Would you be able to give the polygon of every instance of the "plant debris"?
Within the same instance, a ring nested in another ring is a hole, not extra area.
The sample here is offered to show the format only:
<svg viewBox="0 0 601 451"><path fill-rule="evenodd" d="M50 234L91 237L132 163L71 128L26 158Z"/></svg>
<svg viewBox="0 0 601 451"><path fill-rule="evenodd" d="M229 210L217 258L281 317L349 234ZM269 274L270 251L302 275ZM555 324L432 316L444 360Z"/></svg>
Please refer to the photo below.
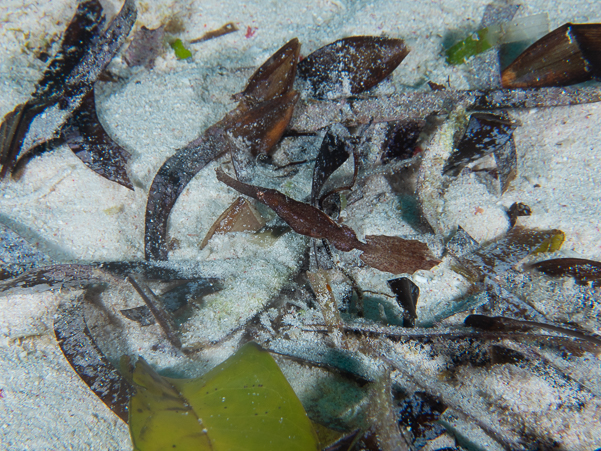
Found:
<svg viewBox="0 0 601 451"><path fill-rule="evenodd" d="M96 344L86 323L83 313L84 296L80 295L74 300L59 307L59 312L54 322L54 332L59 345L65 356L75 371L97 396L123 421L128 422L128 405L129 399L133 392L133 388L127 381L113 366L102 353Z"/></svg>
<svg viewBox="0 0 601 451"><path fill-rule="evenodd" d="M356 36L342 39L316 50L301 61L298 66L299 78L307 82L308 88L315 98L332 98L361 93L371 88L390 75L409 53L409 49L405 45L403 40L369 36Z"/></svg>
<svg viewBox="0 0 601 451"><path fill-rule="evenodd" d="M229 22L224 25L218 29L206 32L204 35L199 38L194 39L190 41L190 44L194 44L204 42L215 38L220 37L239 30L233 22Z"/></svg>
<svg viewBox="0 0 601 451"><path fill-rule="evenodd" d="M570 276L574 278L576 282L583 285L590 282L595 286L601 286L601 262L578 258L559 258L555 259L550 259L528 265L529 267L553 277Z"/></svg>
<svg viewBox="0 0 601 451"><path fill-rule="evenodd" d="M528 88L552 86L565 86L583 82L588 80L601 78L601 24L575 24L567 23L546 35L526 49L523 53L502 72L502 84L504 88Z"/></svg>
<svg viewBox="0 0 601 451"><path fill-rule="evenodd" d="M5 117L0 129L0 177L4 177L10 173L18 162L31 148L50 140L62 132L64 126L69 126L69 117L77 112L85 98L93 89L94 84L124 42L136 19L136 9L134 0L125 0L120 11L104 31L100 31L103 22L102 9L98 0L82 1L66 31L59 52L51 62L37 86L32 98L24 104L19 105ZM100 130L105 134L94 113L87 112L87 119L91 121L93 129L83 134L89 139L95 135L95 139L108 146L105 151L113 147L106 136L97 136ZM29 137L31 123L38 117L43 117L47 129L44 136ZM115 160L115 156L102 157L112 164ZM96 162L92 160L88 153L89 163L96 167ZM118 159L127 158L128 154L120 154ZM120 178L124 171L118 170ZM109 169L104 173L114 172Z"/></svg>

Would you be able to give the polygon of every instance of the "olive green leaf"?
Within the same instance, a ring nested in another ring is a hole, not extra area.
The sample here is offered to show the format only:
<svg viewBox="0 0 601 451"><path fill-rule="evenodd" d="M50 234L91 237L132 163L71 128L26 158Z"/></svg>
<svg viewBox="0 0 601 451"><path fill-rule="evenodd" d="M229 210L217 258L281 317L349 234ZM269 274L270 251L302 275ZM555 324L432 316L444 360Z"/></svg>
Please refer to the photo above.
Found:
<svg viewBox="0 0 601 451"><path fill-rule="evenodd" d="M260 450L269 449L306 450L319 450L319 441L311 423L298 399L276 363L269 353L254 343L249 343L227 360L200 378L192 379L172 379L159 376L143 359L139 360L133 373L133 379L137 390L130 403L130 430L136 450L142 451L171 449L218 450Z"/></svg>

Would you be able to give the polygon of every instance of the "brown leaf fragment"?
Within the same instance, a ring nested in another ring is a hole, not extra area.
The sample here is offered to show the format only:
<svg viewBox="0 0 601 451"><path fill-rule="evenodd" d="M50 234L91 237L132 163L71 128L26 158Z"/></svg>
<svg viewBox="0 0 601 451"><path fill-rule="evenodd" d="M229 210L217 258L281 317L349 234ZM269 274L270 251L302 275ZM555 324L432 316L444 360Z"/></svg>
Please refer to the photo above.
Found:
<svg viewBox="0 0 601 451"><path fill-rule="evenodd" d="M307 82L309 88L315 97L322 98L348 97L353 94L359 94L371 88L390 75L409 53L409 49L405 45L403 40L382 37L368 36L355 36L338 40L315 51L300 62L298 66L298 76Z"/></svg>
<svg viewBox="0 0 601 451"><path fill-rule="evenodd" d="M393 292L400 307L404 309L403 327L414 327L417 317L416 306L419 296L419 287L414 284L412 280L406 277L399 278L386 281Z"/></svg>
<svg viewBox="0 0 601 451"><path fill-rule="evenodd" d="M103 31L99 31L104 20L99 2L94 0L80 2L76 13L66 32L62 46L55 58L51 61L37 87L33 97L22 106L17 106L14 111L5 117L6 125L0 128L0 178L4 177L12 171L17 161L30 150L32 146L39 145L56 137L65 121L78 107L125 40L136 19L135 0L125 0L121 9L109 24ZM44 130L33 136L29 146L23 146L31 124L39 116L44 122Z"/></svg>
<svg viewBox="0 0 601 451"><path fill-rule="evenodd" d="M323 270L307 271L306 275L310 285L316 297L316 301L320 308L329 333L334 340L338 341L342 338L340 332L342 325L342 321L334 295L328 279L328 272Z"/></svg>
<svg viewBox="0 0 601 451"><path fill-rule="evenodd" d="M126 168L131 154L112 139L99 121L96 111L95 97L93 88L84 98L80 105L61 130L61 137L80 160L87 166L99 175L109 180L117 183L133 191L133 186L127 174Z"/></svg>
<svg viewBox="0 0 601 451"><path fill-rule="evenodd" d="M194 44L207 41L212 39L226 35L234 32L239 30L233 22L229 22L224 25L218 29L209 31L205 33L199 38L194 39L190 41L190 44Z"/></svg>
<svg viewBox="0 0 601 451"><path fill-rule="evenodd" d="M124 58L129 66L143 66L150 70L154 65L155 59L163 53L165 45L165 25L159 27L154 29L149 29L142 25L134 35L132 41L125 53Z"/></svg>
<svg viewBox="0 0 601 451"><path fill-rule="evenodd" d="M239 148L245 147L251 155L268 154L276 143L280 140L292 116L294 107L299 97L297 91L292 90L280 96L261 103L249 110L241 109L242 113L235 109L233 114L225 118L227 133L236 140Z"/></svg>
<svg viewBox="0 0 601 451"><path fill-rule="evenodd" d="M578 339L587 341L601 348L601 337L596 335L581 331L535 321L528 321L499 316L494 317L476 314L472 314L467 317L464 322L464 326L498 332L528 332L534 329L542 329L567 335Z"/></svg>
<svg viewBox="0 0 601 451"><path fill-rule="evenodd" d="M235 100L241 99L243 103L249 107L255 106L262 102L270 100L281 95L285 94L291 90L295 79L300 49L300 43L296 37L287 43L268 59L250 78L245 90L238 94L234 95Z"/></svg>
<svg viewBox="0 0 601 451"><path fill-rule="evenodd" d="M122 420L127 423L128 419L128 405L133 389L129 382L120 374L102 353L96 344L85 321L83 310L84 294L76 298L60 305L54 323L54 332L59 345L65 357L74 370L88 387Z"/></svg>
<svg viewBox="0 0 601 451"><path fill-rule="evenodd" d="M200 245L200 249L203 249L211 238L216 234L224 234L230 232L236 232L257 231L265 225L265 221L255 209L250 204L245 198L238 197L219 217L211 227Z"/></svg>
<svg viewBox="0 0 601 451"><path fill-rule="evenodd" d="M597 287L601 282L601 262L586 259L576 258L559 258L542 261L527 266L550 276L555 277L570 276L574 278L578 284L584 285L591 282Z"/></svg>
<svg viewBox="0 0 601 451"><path fill-rule="evenodd" d="M327 215L315 207L295 200L275 190L242 183L226 175L221 169L216 169L217 179L239 192L254 198L263 203L273 210L297 233L314 238L327 239L333 246L342 251L347 251L364 246L356 237L355 233L347 226L337 224Z"/></svg>
<svg viewBox="0 0 601 451"><path fill-rule="evenodd" d="M418 270L428 270L442 262L433 255L426 244L420 241L414 240L409 240L398 237L386 236L372 236L368 235L364 237L368 244L363 244L359 249L364 251L360 258L364 263L381 271L386 271L395 274L401 274L406 273L411 274Z"/></svg>
<svg viewBox="0 0 601 451"><path fill-rule="evenodd" d="M575 24L567 23L549 33L529 47L502 72L502 87L507 88L531 88L553 86L564 86L583 82L594 78L599 79L601 75L601 24Z"/></svg>
<svg viewBox="0 0 601 451"><path fill-rule="evenodd" d="M323 186L327 180L349 157L352 152L349 142L350 135L347 129L338 124L333 124L324 137L320 149L314 168L312 179L311 204L316 206L319 195Z"/></svg>

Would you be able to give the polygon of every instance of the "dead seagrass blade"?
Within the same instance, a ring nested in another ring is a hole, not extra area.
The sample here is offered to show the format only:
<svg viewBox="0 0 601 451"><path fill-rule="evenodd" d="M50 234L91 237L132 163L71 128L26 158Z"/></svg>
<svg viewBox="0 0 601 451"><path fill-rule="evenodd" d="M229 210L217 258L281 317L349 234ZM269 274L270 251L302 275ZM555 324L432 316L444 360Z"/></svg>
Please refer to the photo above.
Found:
<svg viewBox="0 0 601 451"><path fill-rule="evenodd" d="M31 149L50 141L57 136L67 120L77 110L86 94L92 90L94 84L125 40L135 21L137 13L134 0L125 0L121 9L104 31L100 30L104 20L99 1L87 1L81 2L64 36L62 46L56 56L51 62L38 84L36 91L28 102L17 107L6 116L0 129L0 178L4 177L12 171L16 163ZM34 133L29 133L32 122L38 117L43 120L43 127Z"/></svg>
<svg viewBox="0 0 601 451"><path fill-rule="evenodd" d="M502 87L507 88L528 88L558 86L564 86L583 82L593 78L597 79L601 78L601 24L575 24L567 23L546 35L527 49L502 72Z"/></svg>
<svg viewBox="0 0 601 451"><path fill-rule="evenodd" d="M54 332L59 345L65 357L78 375L103 402L118 416L124 421L128 422L128 403L133 390L132 386L127 381L114 367L102 353L96 344L87 326L84 316L83 309L84 295L82 294L64 304L60 305L54 324Z"/></svg>
<svg viewBox="0 0 601 451"><path fill-rule="evenodd" d="M258 450L270 449L295 450L320 450L319 441L312 425L301 404L276 363L269 353L254 343L248 343L230 358L201 377L194 379L175 379L161 377L140 358L132 375L137 389L131 400L130 430L135 449L142 451L170 449L189 449L218 451L233 449Z"/></svg>
<svg viewBox="0 0 601 451"><path fill-rule="evenodd" d="M347 97L354 94L359 94L371 88L390 75L409 53L409 49L405 45L403 40L382 37L368 36L355 36L338 40L319 49L309 55L298 64L298 76L306 81L314 96L320 98L326 98Z"/></svg>

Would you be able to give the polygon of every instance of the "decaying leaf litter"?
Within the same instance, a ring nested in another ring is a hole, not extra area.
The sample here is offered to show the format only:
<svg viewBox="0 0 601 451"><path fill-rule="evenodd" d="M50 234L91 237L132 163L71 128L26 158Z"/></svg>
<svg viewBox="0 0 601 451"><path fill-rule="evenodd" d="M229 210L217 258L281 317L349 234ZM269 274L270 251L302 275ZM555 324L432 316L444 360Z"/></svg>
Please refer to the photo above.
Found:
<svg viewBox="0 0 601 451"><path fill-rule="evenodd" d="M384 177L388 177L388 174L385 173L379 174L376 171L374 179L376 177L375 183L372 179L372 186L370 186L373 190L364 190L358 194L355 194L355 199L352 198L353 193L349 194L345 194L345 197L348 197L346 201L347 207L345 210L346 215L342 215L349 217L350 224L353 229L357 232L361 234L360 236L371 233L380 233L380 234L388 232L391 235L403 235L400 233L390 233L386 229L382 231L377 229L373 232L365 232L365 230L360 230L365 227L364 223L367 222L362 217L360 223L352 222L353 213L361 215L361 210L357 210L357 203L361 203L361 199L366 204L369 200L371 203L378 202L381 204L386 204L386 198L379 196L374 196L374 194L382 194L373 191L376 191L382 187L382 183L386 181ZM551 293L557 299L561 294L565 302L558 308L545 307L545 313L548 319L557 320L561 322L569 322L569 318L579 317L581 321L584 320L589 319L589 322L591 317L590 312L583 312L582 309L578 311L578 297L569 296L573 299L567 299L565 295L562 294L562 292L565 292L569 287L562 286L561 282L558 286L549 286L546 287L547 293ZM461 214L464 208L473 208L473 215L477 220L481 216L485 216L481 219L485 219L486 217L491 218L490 212L488 212L484 209L482 205L475 204L471 204L466 205L458 204L455 200L453 196L453 187L447 191L446 205L445 206L450 204L449 211L443 211L440 219L440 223L444 231L444 227L449 227L449 220L447 219L451 214L450 207L455 207L457 211L454 213L460 213L457 215L461 217ZM541 208L539 211L539 215L537 221L540 221L534 223L538 225L542 223L542 227L537 228L543 229L547 229L549 230L555 228L560 228L566 233L567 237L567 242L566 244L570 245L572 250L576 253L576 255L582 256L586 256L591 258L595 258L596 254L590 253L590 249L586 252L576 252L578 249L578 245L582 246L582 243L574 244L575 239L570 236L570 231L574 231L575 227L572 226L572 230L567 230L562 224L558 224L558 220L561 223L561 221L556 218L552 218L551 215L547 215L547 217L541 213L545 211L545 208ZM387 275L381 275L374 272L368 277L372 279L374 278L374 275L376 278L380 277L382 282L378 283L377 281L371 286L365 279L365 274L359 274L359 279L357 279L357 274L354 274L354 278L358 280L355 280L360 288L361 286L364 291L363 295L368 297L373 296L373 293L370 293L370 291L374 291L378 294L375 296L382 296L382 300L386 301L386 293L382 293L382 286L385 286L387 280L391 276L385 277ZM518 291L526 292L532 296L532 291L538 291L532 289L528 282L523 280L528 274L514 274L510 272L505 274L499 274L498 277L500 279L506 278L507 280L496 280L495 283L496 286L501 286L502 284L498 282L505 282L509 280L509 284L514 287L516 286L521 287ZM478 406L473 403L468 403L462 406L454 406L452 400L448 398L448 393L444 393L444 384L440 384L442 386L436 389L440 391L437 393L434 387L421 387L427 389L429 388L430 394L435 393L441 399L447 403L447 405L451 405L453 409L453 406L461 415L461 409L463 409L463 413L464 415L472 413L474 408L478 408ZM541 207L545 207L544 202L541 206L540 201L537 206L537 204L531 201L532 195L527 189L526 192L519 193L525 197L514 199L508 199L509 201L505 206L505 208L498 208L496 212L498 215L497 217L493 216L491 217L497 219L497 222L501 222L501 218L506 218L506 214L504 210L509 209L509 205L513 204L510 200L521 201L529 205L534 208L535 214L536 219L536 206ZM311 178L310 173L308 174L306 173L310 171L305 170L305 179L304 177L305 182L301 183L297 182L296 185L293 185L288 188L290 190L285 194L289 194L292 198L293 197L297 199L301 199L304 197L299 194L298 190L301 189L307 190L309 188L305 185L309 185L310 189L310 182ZM477 227L474 227L474 223L470 223L468 219L470 217L463 217L463 224L470 233L478 239L478 241L486 241L483 236L478 234L482 232L480 232ZM344 291L349 291L348 285L349 285L348 281L342 276L339 277L344 281L342 282L338 281L338 287L336 284L332 284L334 292L338 294L339 298L344 298ZM31 191L35 191L27 194L34 194L29 198L35 198L36 195L41 196L47 196L50 194L54 193L56 189L54 188L52 184L48 184L48 185L40 187L41 189ZM388 322L394 322L394 317L389 316L391 313L389 307L387 311L385 304L384 308L376 308L376 313L372 312L372 320L375 316L381 324L383 318L387 317L382 315L382 311L386 315L388 312ZM455 424L455 432L458 436L462 436L460 432L456 432L461 428L456 424L461 424L461 420L451 420L447 418L446 420L449 428L453 430L453 424ZM540 188L547 189L545 185L545 180L541 180L541 175L544 177L544 174L539 173L535 170L533 171L535 176L538 176L538 180L535 181L535 183L531 183L531 186L540 185ZM180 241L180 246L182 246L181 242L181 234L180 237L174 237L176 238L171 245L174 248L171 253L181 257L182 251L181 252L182 247L177 250L177 241ZM526 430L528 433L528 427L532 427L527 423L520 423L518 418L515 424L515 428L523 428L520 430ZM299 296L293 296L287 295L294 300L298 301L297 297L300 297L300 299L306 298L307 296L311 296L311 292L307 290ZM528 160L529 154L525 155L522 161L526 160L526 168L537 169L535 163L530 163ZM522 355L526 355L527 357L532 358L532 347L527 349L522 349L514 352L522 351ZM422 302L426 301L426 306L428 306L427 300L428 300L427 294L425 297L423 291L421 294L422 298L420 300L417 305L418 309L422 306ZM242 239L237 245L237 249L244 248L243 246L248 246L248 239ZM481 187L482 185L487 186L491 184L486 178L482 177L478 180L481 181L479 184ZM261 324L265 325L265 323L270 323L266 319L266 314L261 318L257 318L258 322L257 324ZM488 225L484 222L488 227L486 226L487 232L495 229L494 225L494 221L489 221ZM52 249L61 248L61 246L57 246L55 242L50 242L48 247ZM262 245L265 246L265 240L273 239L273 234L270 236L265 236L261 237L263 242ZM433 289L432 288L432 285L435 285L436 280L432 281L432 279L429 284L424 284L426 287L426 293L428 288ZM257 327L257 331L255 333L260 335L262 334L266 334L266 331L261 328L262 327ZM588 294L590 300L588 304L594 310L594 298L590 298L591 294ZM586 382L586 375L583 380L583 376L573 375L574 379L578 380L579 379ZM501 436L496 438L502 442L503 440L507 440L511 439L501 434ZM182 142L182 144L195 138L198 134L196 131L193 135L192 133L190 137L187 141ZM352 174L353 170L349 168L351 171L347 170L347 179L352 179ZM500 297L506 293L502 291L498 291L501 289L497 289L496 296ZM562 199L563 205L570 205L569 201L569 197L568 199ZM561 366L561 361L559 361L555 358L553 364L557 366ZM521 126L517 130L518 134L521 127L527 127L525 119L523 121ZM380 215L381 219L384 219L384 228L386 225L386 221L387 215ZM304 248L304 243L298 243L299 247L297 252L300 252L301 249ZM356 366L359 364L351 358L348 362ZM330 38L324 40L321 44L322 45L333 40L330 36ZM55 178L54 180L62 180L58 177L62 176L59 172L58 174L54 174ZM103 258L86 258L85 260L106 260ZM286 235L292 235L289 233L281 236L278 241L284 238L291 238ZM445 310L440 308L444 306L445 302L440 302L442 303L438 304L437 311L438 309ZM498 433L499 431L490 431L490 424L488 427L488 432L493 434L494 437L495 433ZM576 208L576 216L579 220L582 216L586 217L586 215L579 216L579 212ZM319 319L319 314L313 322L318 323L324 319ZM486 192L491 190L485 190L480 192L480 199L483 197L482 194L486 194ZM211 224L207 224L207 225L199 235L202 235L203 232L208 229ZM385 355L391 356L395 356L397 354L389 352L386 352ZM263 171L264 174L267 170L263 167L259 167L258 171ZM483 171L474 171L474 173L479 174L486 174L486 171L482 172ZM382 346L386 344L385 340L377 342ZM229 95L234 92L237 92L233 89L227 92L229 93L223 95ZM575 372L581 371L587 366L581 364L580 368L581 369ZM289 145L289 149L284 149L290 152L294 152L294 148L290 149L291 145ZM546 284L548 285L549 283L553 284L553 281L549 282L547 279L543 279ZM552 206L556 208L556 205L548 205L546 208L550 210ZM503 302L497 302L501 309L503 308ZM112 318L111 317L110 311L108 311L108 317L114 320L115 319L114 315ZM219 213L214 216L212 221L206 221L212 223L217 217ZM161 161L157 161L157 165L160 165L165 159L164 157ZM362 350L365 355L370 355L369 351ZM544 440L538 437L535 437L530 440ZM221 212L224 211L227 206L226 204L221 208ZM237 256L235 252L233 253L230 252L230 257ZM269 52L272 53L277 47L277 45L270 49L272 50ZM150 173L149 176L151 179L156 169ZM568 142L562 144L562 146L570 145L572 143ZM294 176L298 177L297 180L304 180L297 174ZM210 183L203 185L203 190L205 186L212 187ZM408 234L414 233L412 229L408 229ZM203 236L199 236L196 242L202 240ZM184 241L183 249L186 249L186 244L190 244ZM212 122L215 122L220 118L216 116ZM305 197L309 196L309 191L305 191ZM277 320L277 312L272 312L272 317L274 314ZM483 425L483 429L487 431L487 425ZM485 238L492 238L495 236L488 236L484 235ZM403 355L402 348L399 352L399 355ZM157 337L159 337L161 333L157 330ZM369 155L368 154L368 159L370 156L373 158L373 154L376 152L372 152L372 155ZM377 175L381 175L380 180L377 180ZM119 207L112 211L116 210L118 215L119 211ZM583 231L579 230L581 236L578 238L582 238L582 232ZM497 354L492 355L499 355L499 351L493 351ZM475 403L478 398L477 396L473 399ZM548 114L552 115L554 113L543 113L543 115ZM449 353L446 349L442 354ZM590 215L591 211L590 210L585 213ZM420 282L419 276L415 282ZM502 351L506 354L503 355L507 355L509 353L506 351ZM290 158L288 156L288 161L284 160L284 162L289 162ZM366 317L367 315L369 319L369 312L366 312ZM277 325L277 321L273 321L271 322ZM553 360L553 356L546 358ZM553 378L549 379L557 381L557 378ZM411 386L411 384L407 382L406 386ZM539 128L545 125L538 124ZM18 224L18 221L16 221L11 224L14 226L15 222ZM81 249L87 249L90 246L87 246ZM532 277L539 277L535 274L533 274ZM232 343L238 342L235 338ZM573 19L571 18L566 18L566 21ZM223 110L222 115L228 110ZM485 211L482 212L478 212L478 209ZM570 114L573 115L573 107ZM274 155L274 159L278 157L278 155ZM310 167L312 166L310 163L306 165ZM483 361L486 366L486 358ZM514 361L516 359L515 354L513 357ZM496 236L501 235L501 233L497 233ZM189 241L195 241L194 239L189 239ZM594 331L596 326L592 325ZM377 378L376 376L372 374L373 378ZM319 47L321 45L316 45L315 48ZM558 161L557 164L561 164L561 161ZM587 295L584 292L585 300ZM301 42L306 42L301 38ZM543 117L543 119L548 119L548 117ZM318 147L318 143L313 147ZM25 173L24 177L27 177L27 173ZM150 179L146 182L150 184ZM402 311L397 311L397 313L402 313ZM123 258L118 258L116 259L123 260ZM344 346L349 347L348 343ZM324 360L327 364L328 359ZM257 67L258 64L255 64L254 67ZM231 246L235 249L236 249L236 246ZM383 306L382 305L381 300L379 305ZM310 313L311 309L306 311ZM398 369L397 371L402 371L402 369ZM526 198L531 195L530 199ZM360 199L356 200L357 197L360 197ZM230 202L235 199L231 198ZM523 217L518 220L522 221ZM274 289L271 285L269 288ZM539 292L538 296L542 297ZM397 74L395 71L395 79ZM572 240L572 244L570 244L570 240ZM342 289L342 297L340 295ZM129 297L133 297L130 293ZM210 122L205 125L210 125ZM488 374L489 378L492 375ZM443 80L436 80L441 82ZM311 370L315 372L318 370ZM594 393L594 386L592 389ZM568 394L572 392L567 391ZM528 164L529 163L532 165L528 166ZM240 321L243 323L245 320ZM238 91L242 89L238 88ZM537 136L541 134L539 132ZM123 143L127 145L127 142ZM572 145L572 151L573 149L573 143ZM571 164L575 164L572 161ZM263 183L259 184L263 186ZM517 193L513 193L514 196ZM585 202L583 205L587 205ZM384 214L385 212L379 212ZM226 236L222 237L226 239ZM582 241L586 243L586 240ZM188 248L188 254L190 251ZM215 251L213 248L213 254ZM521 276L522 280L519 280ZM430 285L430 287L427 287L427 285ZM389 294L388 292L388 296L392 296ZM133 307L136 305L130 305ZM539 308L543 308L540 305ZM104 321L98 321L102 323ZM323 350L327 350L327 347ZM115 353L119 355L119 352ZM162 354L161 357L165 357ZM155 360L161 360L160 358ZM459 365L458 368L462 368ZM259 63L262 61L257 61ZM303 169L301 167L301 172ZM591 179L591 184L593 181ZM558 198L554 200L559 200ZM173 223L173 218L171 220ZM507 227L506 225L502 227ZM228 238L233 238L232 236ZM570 249L568 247L568 252ZM179 250L179 255L177 254ZM138 303L140 302L138 298ZM267 314L267 319L269 316ZM424 316L422 314L422 319ZM443 349L445 346L443 344ZM485 215L488 213L488 216ZM76 246L73 247L76 249ZM286 293L284 292L283 296ZM478 435L475 432L473 433ZM226 109L230 109L229 107ZM108 209L110 210L110 206ZM137 245L139 246L139 242ZM185 257L185 253L183 256ZM64 254L62 257L64 258ZM424 277L422 274L422 278ZM518 282L516 285L516 281ZM418 310L418 314L420 313ZM380 315L379 317L376 315ZM585 386L588 384L584 384ZM511 191L510 196L511 198ZM509 428L512 430L514 429ZM560 25L560 23L557 24ZM121 143L123 142L119 141ZM268 169L271 170L271 168ZM345 180L347 182L349 181ZM192 191L192 189L189 190ZM387 216L390 217L390 215ZM211 244L208 245L211 246ZM562 284L565 285L565 283ZM290 318L287 319L290 320ZM594 319L593 323L594 325ZM504 359L507 360L507 358ZM12 104L11 107L12 109ZM528 118L531 119L533 118ZM535 139L537 138L532 138ZM111 213L106 213L109 214ZM398 223L397 226L398 228ZM471 230L470 228L471 225ZM436 293L439 294L441 293ZM439 298L440 300L440 295ZM211 309L206 309L209 310ZM227 325L226 328L227 330ZM217 363L219 362L214 362ZM447 370L448 372L448 367ZM564 370L565 372L565 367ZM594 318L594 314L593 317Z"/></svg>

